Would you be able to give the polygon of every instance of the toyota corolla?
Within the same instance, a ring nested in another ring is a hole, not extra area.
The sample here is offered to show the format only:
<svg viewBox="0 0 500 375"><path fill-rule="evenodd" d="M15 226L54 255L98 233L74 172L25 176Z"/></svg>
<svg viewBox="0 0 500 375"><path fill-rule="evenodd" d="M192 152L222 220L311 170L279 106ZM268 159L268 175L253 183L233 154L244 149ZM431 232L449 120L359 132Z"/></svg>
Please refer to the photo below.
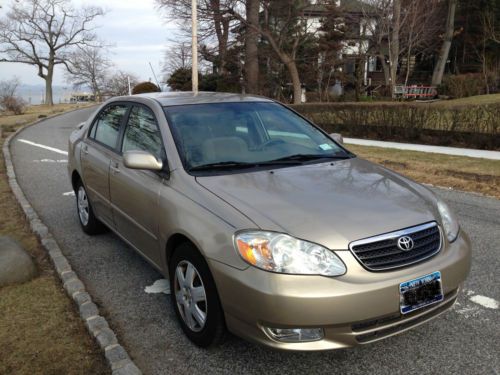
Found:
<svg viewBox="0 0 500 375"><path fill-rule="evenodd" d="M262 97L216 93L157 93L114 98L103 104L90 119L71 134L69 146L69 173L76 195L77 212L83 231L92 235L110 229L165 275L171 282L171 300L182 329L195 344L204 347L220 343L227 330L246 339L279 349L298 350L327 350L373 342L418 326L438 316L452 306L469 271L471 258L470 243L450 208L429 189L383 167L359 158L343 146L339 139L324 132L309 121L282 104Z"/></svg>

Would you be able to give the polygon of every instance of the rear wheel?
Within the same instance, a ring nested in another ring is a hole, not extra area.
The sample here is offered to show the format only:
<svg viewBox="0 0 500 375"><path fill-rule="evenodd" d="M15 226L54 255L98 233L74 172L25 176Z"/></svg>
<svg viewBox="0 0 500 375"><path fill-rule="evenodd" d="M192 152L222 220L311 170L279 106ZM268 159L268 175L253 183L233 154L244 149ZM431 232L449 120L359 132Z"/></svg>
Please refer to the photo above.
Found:
<svg viewBox="0 0 500 375"><path fill-rule="evenodd" d="M95 216L85 188L82 182L78 180L76 187L76 195L77 211L79 220L82 228L84 232L90 235L102 233L106 228Z"/></svg>
<svg viewBox="0 0 500 375"><path fill-rule="evenodd" d="M185 333L192 342L201 347L207 347L219 344L223 341L225 334L225 324L223 314L215 284L207 264L202 256L191 243L183 243L176 249L170 263L171 298L176 314Z"/></svg>

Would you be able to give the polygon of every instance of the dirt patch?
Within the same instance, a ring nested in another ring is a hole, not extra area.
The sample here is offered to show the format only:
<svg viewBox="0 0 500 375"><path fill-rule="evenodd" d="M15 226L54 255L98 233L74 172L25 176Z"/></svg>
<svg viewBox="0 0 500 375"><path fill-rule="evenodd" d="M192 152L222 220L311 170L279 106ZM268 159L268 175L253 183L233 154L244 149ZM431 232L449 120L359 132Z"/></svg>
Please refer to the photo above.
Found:
<svg viewBox="0 0 500 375"><path fill-rule="evenodd" d="M399 162L390 160L384 160L380 163L389 168L407 168L407 164L403 162Z"/></svg>
<svg viewBox="0 0 500 375"><path fill-rule="evenodd" d="M441 171L442 174L460 178L471 181L491 183L500 185L500 176L495 176L484 174L473 173L446 169L446 170Z"/></svg>

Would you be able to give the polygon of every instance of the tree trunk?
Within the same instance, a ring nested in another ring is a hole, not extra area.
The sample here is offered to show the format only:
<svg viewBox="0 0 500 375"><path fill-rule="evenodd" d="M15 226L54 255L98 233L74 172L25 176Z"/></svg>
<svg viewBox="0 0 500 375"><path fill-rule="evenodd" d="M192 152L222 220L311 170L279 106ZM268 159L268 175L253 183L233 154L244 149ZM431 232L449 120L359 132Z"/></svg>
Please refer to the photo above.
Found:
<svg viewBox="0 0 500 375"><path fill-rule="evenodd" d="M410 74L411 56L412 48L410 43L408 47L406 66L406 70L405 81L404 85L407 86L408 84Z"/></svg>
<svg viewBox="0 0 500 375"><path fill-rule="evenodd" d="M259 94L259 73L258 50L258 40L259 34L256 29L247 26L245 37L245 78L246 92L252 94ZM259 23L259 5L261 3L257 0L247 0L246 5L246 15L248 24L257 26Z"/></svg>
<svg viewBox="0 0 500 375"><path fill-rule="evenodd" d="M218 69L218 73L225 76L227 72L226 68L226 64L227 46L229 31L229 20L224 18L221 9L221 5L219 0L210 0L210 6L211 12L213 15L214 27L218 43L218 58L216 64L216 68Z"/></svg>
<svg viewBox="0 0 500 375"><path fill-rule="evenodd" d="M384 55L379 55L379 59L380 59L383 70L385 82L386 86L390 86L390 75L389 68Z"/></svg>
<svg viewBox="0 0 500 375"><path fill-rule="evenodd" d="M355 101L357 102L360 100L361 88L362 73L361 64L361 59L357 58L355 60L355 70L354 74L355 78Z"/></svg>
<svg viewBox="0 0 500 375"><path fill-rule="evenodd" d="M92 89L95 103L96 102L100 102L101 100L100 101L101 94L100 89L98 83L94 80L92 84Z"/></svg>
<svg viewBox="0 0 500 375"><path fill-rule="evenodd" d="M45 79L45 104L48 105L53 106L53 93L52 88L53 72L53 68L49 70L44 79Z"/></svg>
<svg viewBox="0 0 500 375"><path fill-rule="evenodd" d="M482 57L481 55L482 64L482 70L484 79L485 87L485 93L489 95L490 93L488 79L487 67L486 62L486 39L483 35L482 52Z"/></svg>
<svg viewBox="0 0 500 375"><path fill-rule="evenodd" d="M400 0L394 0L393 5L393 16L394 18L389 51L390 65L389 64L390 72L390 80L391 96L394 92L394 87L397 83L397 71L399 63L399 53L400 45L399 40L401 13L401 4Z"/></svg>
<svg viewBox="0 0 500 375"><path fill-rule="evenodd" d="M52 82L52 78L49 78L48 75L45 79L45 104L48 105L52 106L53 104Z"/></svg>
<svg viewBox="0 0 500 375"><path fill-rule="evenodd" d="M47 67L47 72L45 76L43 77L45 80L45 104L48 105L53 106L53 98L52 85L54 69L54 58L55 54L52 52L50 52Z"/></svg>
<svg viewBox="0 0 500 375"><path fill-rule="evenodd" d="M293 90L293 104L299 104L301 103L302 91L301 83L299 73L297 68L296 63L293 59L289 59L286 63L288 70L292 80Z"/></svg>
<svg viewBox="0 0 500 375"><path fill-rule="evenodd" d="M454 22L455 12L457 0L448 0L448 11L446 25L446 29L442 46L441 47L439 55L438 60L434 69L432 79L432 85L436 86L441 84L445 69L448 58L449 52L451 45L454 32Z"/></svg>

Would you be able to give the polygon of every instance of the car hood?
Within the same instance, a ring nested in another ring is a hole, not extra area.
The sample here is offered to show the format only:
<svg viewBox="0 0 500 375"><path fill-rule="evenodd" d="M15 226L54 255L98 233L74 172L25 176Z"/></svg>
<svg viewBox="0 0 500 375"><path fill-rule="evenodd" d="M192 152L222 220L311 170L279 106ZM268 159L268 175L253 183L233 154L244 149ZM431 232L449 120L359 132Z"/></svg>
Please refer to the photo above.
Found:
<svg viewBox="0 0 500 375"><path fill-rule="evenodd" d="M241 173L219 176L197 177L198 183L234 207L256 224L259 228L267 230L285 232L302 239L318 243L333 249L346 249L351 241L436 220L435 206L432 193L419 185L382 167L358 158L354 158L330 163L313 164L246 173Z"/></svg>

